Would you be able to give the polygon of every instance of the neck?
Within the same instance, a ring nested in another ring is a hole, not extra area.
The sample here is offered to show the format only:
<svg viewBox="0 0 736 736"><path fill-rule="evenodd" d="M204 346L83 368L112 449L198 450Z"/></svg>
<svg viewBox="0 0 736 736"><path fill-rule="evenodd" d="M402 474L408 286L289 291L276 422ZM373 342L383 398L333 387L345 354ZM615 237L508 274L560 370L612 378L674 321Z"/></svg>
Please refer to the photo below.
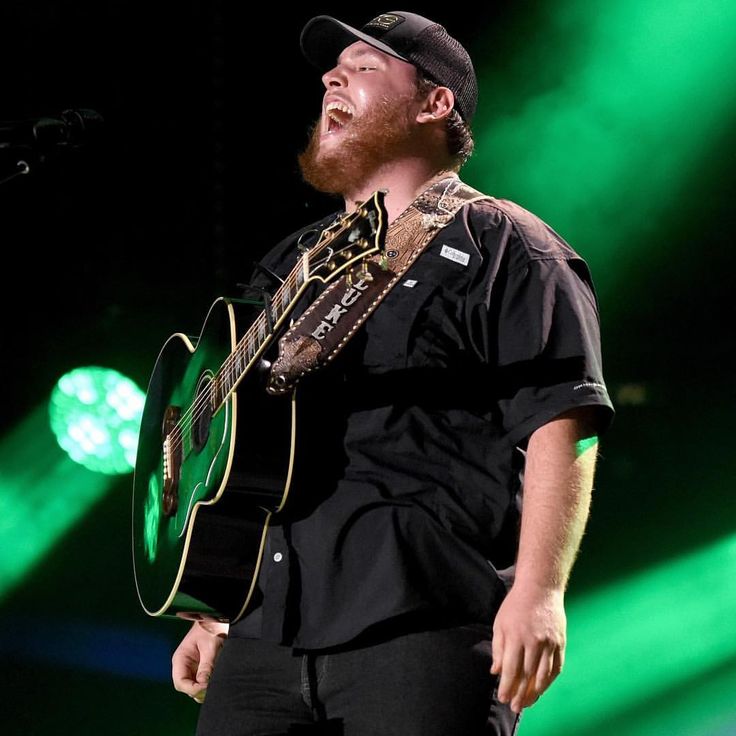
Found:
<svg viewBox="0 0 736 736"><path fill-rule="evenodd" d="M388 190L385 200L389 224L395 220L417 197L423 191L435 181L451 176L458 176L454 172L432 165L426 160L415 159L387 163L378 168L351 191L344 194L346 212L353 212L359 204L366 200L378 189Z"/></svg>

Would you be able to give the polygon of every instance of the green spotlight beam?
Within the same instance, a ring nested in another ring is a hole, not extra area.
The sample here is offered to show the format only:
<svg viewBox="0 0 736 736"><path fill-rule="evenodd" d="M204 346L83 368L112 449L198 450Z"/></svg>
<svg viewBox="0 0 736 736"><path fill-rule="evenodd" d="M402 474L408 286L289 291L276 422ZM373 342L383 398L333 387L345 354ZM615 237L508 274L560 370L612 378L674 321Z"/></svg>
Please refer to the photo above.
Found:
<svg viewBox="0 0 736 736"><path fill-rule="evenodd" d="M46 405L34 410L21 424L0 440L0 572L0 600L15 586L21 583L24 578L53 546L113 485L114 479L108 476L88 471L71 460L59 447L50 431Z"/></svg>
<svg viewBox="0 0 736 736"><path fill-rule="evenodd" d="M658 736L662 734L682 736L733 736L736 732L736 662L732 661L683 687L679 687L636 709L620 714L606 723L604 728L596 727L589 736Z"/></svg>
<svg viewBox="0 0 736 736"><path fill-rule="evenodd" d="M682 197L692 193L692 173L718 136L732 129L736 104L732 73L736 66L736 4L731 0L622 0L595 4L584 0L560 0L546 5L532 31L519 31L523 47L487 71L479 64L481 107L474 126L478 143L476 156L467 164L468 179L497 196L514 199L546 219L590 261L601 295L616 285L624 265L652 255L652 241L669 246L661 231L671 215L678 215Z"/></svg>
<svg viewBox="0 0 736 736"><path fill-rule="evenodd" d="M691 682L708 680L709 673L736 661L736 588L732 574L736 567L736 536L731 536L710 546L572 600L568 612L570 638L564 673L537 705L525 712L520 736L572 736L576 734L634 734L675 733L660 726L660 730L608 730L607 726L617 714L639 708L665 693L689 690ZM731 698L730 712L736 721L736 702ZM667 714L670 704L662 706L662 714Z"/></svg>

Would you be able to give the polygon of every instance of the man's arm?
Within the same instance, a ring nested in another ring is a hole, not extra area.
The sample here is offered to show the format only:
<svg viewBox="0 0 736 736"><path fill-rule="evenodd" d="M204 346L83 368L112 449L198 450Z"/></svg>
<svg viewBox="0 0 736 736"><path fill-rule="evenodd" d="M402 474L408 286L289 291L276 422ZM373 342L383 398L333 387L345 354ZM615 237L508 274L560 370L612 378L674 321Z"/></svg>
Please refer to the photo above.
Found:
<svg viewBox="0 0 736 736"><path fill-rule="evenodd" d="M492 673L500 675L498 697L501 702L508 702L516 713L535 702L561 671L564 660L566 621L564 609L564 593L588 516L598 442L585 442L592 434L594 408L582 407L566 412L534 432L528 442L524 480L522 519L515 582L501 606L494 624Z"/></svg>

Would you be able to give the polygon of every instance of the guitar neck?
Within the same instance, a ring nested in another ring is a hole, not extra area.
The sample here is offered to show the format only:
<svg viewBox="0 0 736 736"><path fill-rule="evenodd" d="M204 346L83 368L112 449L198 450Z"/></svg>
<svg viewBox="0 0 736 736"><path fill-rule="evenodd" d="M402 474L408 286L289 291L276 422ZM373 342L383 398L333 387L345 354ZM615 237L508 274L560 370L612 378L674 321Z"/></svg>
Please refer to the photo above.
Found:
<svg viewBox="0 0 736 736"><path fill-rule="evenodd" d="M242 379L255 359L259 356L272 340L274 335L281 327L310 282L317 280L317 277L309 278L309 267L308 254L304 253L299 259L296 265L266 304L266 306L255 319L217 373L212 384L212 402L213 414L218 411Z"/></svg>
<svg viewBox="0 0 736 736"><path fill-rule="evenodd" d="M219 411L256 359L263 351L284 324L288 316L310 282L319 280L324 283L335 279L360 261L384 248L387 220L384 200L386 192L378 190L352 213L343 216L321 233L319 241L301 256L292 270L270 299L265 299L266 306L254 321L219 370L211 384L211 406L213 414Z"/></svg>

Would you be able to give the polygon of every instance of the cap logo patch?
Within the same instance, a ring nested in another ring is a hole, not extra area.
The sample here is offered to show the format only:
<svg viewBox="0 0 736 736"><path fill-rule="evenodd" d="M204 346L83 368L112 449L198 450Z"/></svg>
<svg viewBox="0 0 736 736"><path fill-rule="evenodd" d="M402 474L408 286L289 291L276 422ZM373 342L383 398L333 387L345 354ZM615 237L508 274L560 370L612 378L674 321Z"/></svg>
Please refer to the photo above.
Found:
<svg viewBox="0 0 736 736"><path fill-rule="evenodd" d="M368 22L363 28L363 30L375 29L379 29L385 32L386 31L390 30L405 20L404 18L394 14L383 14Z"/></svg>

